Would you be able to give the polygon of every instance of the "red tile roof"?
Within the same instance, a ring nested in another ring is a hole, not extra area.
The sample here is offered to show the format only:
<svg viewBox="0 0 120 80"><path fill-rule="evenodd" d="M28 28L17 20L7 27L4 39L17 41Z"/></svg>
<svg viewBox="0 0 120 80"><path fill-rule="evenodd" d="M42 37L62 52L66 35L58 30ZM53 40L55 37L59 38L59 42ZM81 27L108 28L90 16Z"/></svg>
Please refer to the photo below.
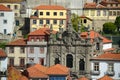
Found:
<svg viewBox="0 0 120 80"><path fill-rule="evenodd" d="M92 59L99 60L120 60L120 53L115 53L108 52L104 53Z"/></svg>
<svg viewBox="0 0 120 80"><path fill-rule="evenodd" d="M69 69L66 67L62 65L58 64L54 65L48 68L47 72L45 72L49 75L68 75L69 73Z"/></svg>
<svg viewBox="0 0 120 80"><path fill-rule="evenodd" d="M29 77L32 78L48 78L48 76L46 74L34 67L31 67L27 69L28 73L29 73Z"/></svg>
<svg viewBox="0 0 120 80"><path fill-rule="evenodd" d="M78 79L79 80L89 80L84 76Z"/></svg>
<svg viewBox="0 0 120 80"><path fill-rule="evenodd" d="M88 17L84 16L86 15L81 15L80 18L84 18L88 19L92 21L92 19Z"/></svg>
<svg viewBox="0 0 120 80"><path fill-rule="evenodd" d="M63 6L53 5L42 5L38 6L32 9L39 10L66 10Z"/></svg>
<svg viewBox="0 0 120 80"><path fill-rule="evenodd" d="M84 8L96 8L96 5L98 4L94 3L85 3Z"/></svg>
<svg viewBox="0 0 120 80"><path fill-rule="evenodd" d="M114 80L112 78L106 75L101 78L97 80Z"/></svg>
<svg viewBox="0 0 120 80"><path fill-rule="evenodd" d="M91 29L90 34L91 41L92 43L94 39L98 37L102 39L103 41L103 43L111 43L112 41L108 39L105 37L104 37L98 33L92 30ZM88 33L87 32L83 32L80 34L82 38L86 38L88 35Z"/></svg>
<svg viewBox="0 0 120 80"><path fill-rule="evenodd" d="M13 11L11 9L5 6L0 4L0 11Z"/></svg>
<svg viewBox="0 0 120 80"><path fill-rule="evenodd" d="M1 49L0 50L0 57L7 57L6 53Z"/></svg>
<svg viewBox="0 0 120 80"><path fill-rule="evenodd" d="M29 77L32 78L48 78L48 77L45 72L46 72L47 68L48 67L45 67L39 64L37 64L31 67L27 68L28 74L29 72Z"/></svg>
<svg viewBox="0 0 120 80"><path fill-rule="evenodd" d="M49 35L50 33L50 29L45 27L43 28L41 28L30 33L29 32L29 36L32 35ZM51 32L54 34L57 32L55 31Z"/></svg>
<svg viewBox="0 0 120 80"><path fill-rule="evenodd" d="M16 40L15 40L11 42L10 42L6 45L14 45L17 46L15 45L20 46L25 46L26 44L26 43L25 39L18 39Z"/></svg>

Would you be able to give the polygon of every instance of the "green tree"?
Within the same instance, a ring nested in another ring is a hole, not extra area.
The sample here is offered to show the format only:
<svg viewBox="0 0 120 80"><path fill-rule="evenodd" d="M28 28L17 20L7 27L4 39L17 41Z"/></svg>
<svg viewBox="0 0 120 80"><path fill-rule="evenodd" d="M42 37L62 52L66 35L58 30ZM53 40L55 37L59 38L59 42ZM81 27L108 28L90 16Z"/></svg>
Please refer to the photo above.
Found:
<svg viewBox="0 0 120 80"><path fill-rule="evenodd" d="M6 42L1 42L0 44L0 48L4 49L6 44Z"/></svg>
<svg viewBox="0 0 120 80"><path fill-rule="evenodd" d="M117 16L114 24L116 25L117 29L117 30L120 34L120 16L118 16L118 18Z"/></svg>
<svg viewBox="0 0 120 80"><path fill-rule="evenodd" d="M73 13L72 15L72 19L71 19L74 30L78 31L78 25L80 24L78 24L80 20L80 17L77 15Z"/></svg>
<svg viewBox="0 0 120 80"><path fill-rule="evenodd" d="M109 22L105 23L103 25L103 32L106 34L114 34L116 29L116 25L113 24L115 23Z"/></svg>

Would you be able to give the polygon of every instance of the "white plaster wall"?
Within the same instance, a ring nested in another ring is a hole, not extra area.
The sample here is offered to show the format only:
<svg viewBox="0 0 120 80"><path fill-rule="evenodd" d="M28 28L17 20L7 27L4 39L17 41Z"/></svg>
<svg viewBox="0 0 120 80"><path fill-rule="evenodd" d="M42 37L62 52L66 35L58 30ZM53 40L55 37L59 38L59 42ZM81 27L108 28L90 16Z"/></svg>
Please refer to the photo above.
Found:
<svg viewBox="0 0 120 80"><path fill-rule="evenodd" d="M4 33L4 29L8 30L7 31L7 34L13 34L14 27L15 25L14 12L10 12L6 11L8 12L2 11L0 11L0 13L4 13L4 16L1 16L0 19L0 33ZM7 20L7 23L5 24L4 25L3 20Z"/></svg>
<svg viewBox="0 0 120 80"><path fill-rule="evenodd" d="M100 70L100 75L91 75L92 79L92 80L96 80L104 76L106 72L108 69L108 61L99 61L100 63L99 64L100 68L99 66ZM119 80L120 78L120 62L112 62L114 63L114 67L115 75L110 77L114 78L112 79ZM96 61L92 61L91 64L91 70L93 70L94 64L93 66L93 62L98 62Z"/></svg>
<svg viewBox="0 0 120 80"><path fill-rule="evenodd" d="M103 44L103 50L107 49L112 48L112 43L105 43L107 44Z"/></svg>

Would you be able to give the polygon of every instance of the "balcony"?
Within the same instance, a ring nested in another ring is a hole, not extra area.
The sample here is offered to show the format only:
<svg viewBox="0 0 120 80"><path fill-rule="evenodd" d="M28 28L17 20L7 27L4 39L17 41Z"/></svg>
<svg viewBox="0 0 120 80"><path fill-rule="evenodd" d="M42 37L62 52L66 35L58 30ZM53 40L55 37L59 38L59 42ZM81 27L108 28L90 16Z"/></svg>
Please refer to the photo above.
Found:
<svg viewBox="0 0 120 80"><path fill-rule="evenodd" d="M47 42L43 41L28 41L27 44L30 45L47 45Z"/></svg>
<svg viewBox="0 0 120 80"><path fill-rule="evenodd" d="M113 71L108 71L105 73L109 76L114 76L115 74L115 72Z"/></svg>
<svg viewBox="0 0 120 80"><path fill-rule="evenodd" d="M91 71L91 74L94 75L99 75L100 73L100 71Z"/></svg>

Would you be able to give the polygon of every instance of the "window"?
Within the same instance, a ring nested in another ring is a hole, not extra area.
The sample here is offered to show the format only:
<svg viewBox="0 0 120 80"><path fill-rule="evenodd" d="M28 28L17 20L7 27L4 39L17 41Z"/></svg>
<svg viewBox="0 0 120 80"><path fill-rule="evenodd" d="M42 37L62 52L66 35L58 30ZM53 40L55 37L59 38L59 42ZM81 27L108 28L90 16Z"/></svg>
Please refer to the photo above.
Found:
<svg viewBox="0 0 120 80"><path fill-rule="evenodd" d="M36 24L37 23L36 20L33 20L33 24Z"/></svg>
<svg viewBox="0 0 120 80"><path fill-rule="evenodd" d="M106 16L107 14L106 10L103 10L103 16Z"/></svg>
<svg viewBox="0 0 120 80"><path fill-rule="evenodd" d="M112 11L109 11L109 16L112 16Z"/></svg>
<svg viewBox="0 0 120 80"><path fill-rule="evenodd" d="M60 16L63 16L63 12L60 12Z"/></svg>
<svg viewBox="0 0 120 80"><path fill-rule="evenodd" d="M72 68L73 66L73 56L71 54L67 54L66 59L66 65L67 67Z"/></svg>
<svg viewBox="0 0 120 80"><path fill-rule="evenodd" d="M114 64L112 63L108 63L108 71L113 72L114 70Z"/></svg>
<svg viewBox="0 0 120 80"><path fill-rule="evenodd" d="M113 11L113 16L116 16L116 11Z"/></svg>
<svg viewBox="0 0 120 80"><path fill-rule="evenodd" d="M18 9L18 6L16 5L15 4L14 9Z"/></svg>
<svg viewBox="0 0 120 80"><path fill-rule="evenodd" d="M56 16L57 16L57 12L54 12L53 15Z"/></svg>
<svg viewBox="0 0 120 80"><path fill-rule="evenodd" d="M95 10L91 10L91 16L95 16Z"/></svg>
<svg viewBox="0 0 120 80"><path fill-rule="evenodd" d="M38 21L40 22L38 23L43 24L43 20L42 19Z"/></svg>
<svg viewBox="0 0 120 80"><path fill-rule="evenodd" d="M34 53L34 47L30 47L30 53Z"/></svg>
<svg viewBox="0 0 120 80"><path fill-rule="evenodd" d="M79 70L80 70L84 71L85 69L85 63L84 59L80 59L79 64Z"/></svg>
<svg viewBox="0 0 120 80"><path fill-rule="evenodd" d="M4 13L0 13L0 16L4 16Z"/></svg>
<svg viewBox="0 0 120 80"><path fill-rule="evenodd" d="M20 47L20 53L25 53L25 48L24 47Z"/></svg>
<svg viewBox="0 0 120 80"><path fill-rule="evenodd" d="M38 41L39 43L40 39L39 37L35 39L37 40L35 41Z"/></svg>
<svg viewBox="0 0 120 80"><path fill-rule="evenodd" d="M46 15L49 16L50 14L50 12L46 12Z"/></svg>
<svg viewBox="0 0 120 80"><path fill-rule="evenodd" d="M7 34L7 30L5 28L4 30L4 34Z"/></svg>
<svg viewBox="0 0 120 80"><path fill-rule="evenodd" d="M40 15L43 15L43 12L40 12Z"/></svg>
<svg viewBox="0 0 120 80"><path fill-rule="evenodd" d="M19 26L19 20L16 20L16 26Z"/></svg>
<svg viewBox="0 0 120 80"><path fill-rule="evenodd" d="M7 24L7 20L3 20L3 24Z"/></svg>
<svg viewBox="0 0 120 80"><path fill-rule="evenodd" d="M40 58L40 64L43 65L44 65L44 58Z"/></svg>
<svg viewBox="0 0 120 80"><path fill-rule="evenodd" d="M9 66L14 66L14 58L9 58Z"/></svg>
<svg viewBox="0 0 120 80"><path fill-rule="evenodd" d="M50 24L50 20L46 20L46 24Z"/></svg>
<svg viewBox="0 0 120 80"><path fill-rule="evenodd" d="M101 14L100 10L97 10L97 16L100 16Z"/></svg>
<svg viewBox="0 0 120 80"><path fill-rule="evenodd" d="M15 13L15 16L18 16L18 13Z"/></svg>
<svg viewBox="0 0 120 80"><path fill-rule="evenodd" d="M96 43L96 50L100 50L100 44L98 43Z"/></svg>
<svg viewBox="0 0 120 80"><path fill-rule="evenodd" d="M40 47L40 53L44 53L44 47Z"/></svg>
<svg viewBox="0 0 120 80"><path fill-rule="evenodd" d="M94 71L99 71L99 63L95 62L97 63L94 63Z"/></svg>
<svg viewBox="0 0 120 80"><path fill-rule="evenodd" d="M9 47L9 53L14 53L14 47Z"/></svg>
<svg viewBox="0 0 120 80"><path fill-rule="evenodd" d="M117 11L117 16L120 16L120 11Z"/></svg>
<svg viewBox="0 0 120 80"><path fill-rule="evenodd" d="M84 23L87 23L87 21L88 20L84 19Z"/></svg>
<svg viewBox="0 0 120 80"><path fill-rule="evenodd" d="M59 58L55 58L55 64L59 64L60 62Z"/></svg>
<svg viewBox="0 0 120 80"><path fill-rule="evenodd" d="M8 8L10 8L10 5L7 5Z"/></svg>
<svg viewBox="0 0 120 80"><path fill-rule="evenodd" d="M20 58L20 66L24 66L25 64L25 59L24 58Z"/></svg>
<svg viewBox="0 0 120 80"><path fill-rule="evenodd" d="M53 24L57 24L57 20L53 20Z"/></svg>
<svg viewBox="0 0 120 80"><path fill-rule="evenodd" d="M60 20L60 24L63 24L63 20Z"/></svg>
<svg viewBox="0 0 120 80"><path fill-rule="evenodd" d="M29 62L32 63L34 62L34 58L29 58Z"/></svg>

